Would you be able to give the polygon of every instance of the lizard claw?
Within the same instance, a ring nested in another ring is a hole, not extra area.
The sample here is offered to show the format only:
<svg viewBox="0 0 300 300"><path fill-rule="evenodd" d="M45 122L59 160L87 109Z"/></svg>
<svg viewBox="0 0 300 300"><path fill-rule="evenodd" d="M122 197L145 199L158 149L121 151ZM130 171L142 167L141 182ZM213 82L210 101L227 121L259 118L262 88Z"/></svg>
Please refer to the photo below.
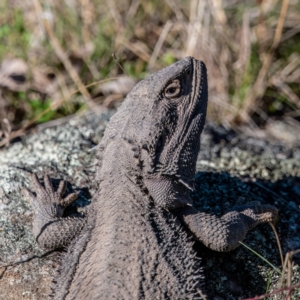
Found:
<svg viewBox="0 0 300 300"><path fill-rule="evenodd" d="M47 175L44 176L44 187L40 182L36 174L32 174L31 178L32 186L36 194L36 196L30 191L25 188L22 189L22 193L25 198L30 202L32 206L34 211L43 215L46 217L62 217L65 208L78 198L78 195L75 193L70 194L64 198L63 198L66 188L66 182L62 180L59 184L57 191L55 191L52 184L49 176Z"/></svg>
<svg viewBox="0 0 300 300"><path fill-rule="evenodd" d="M68 206L78 198L78 195L75 193L71 193L73 194L70 194L64 198L60 201L60 205L65 208L66 207Z"/></svg>
<svg viewBox="0 0 300 300"><path fill-rule="evenodd" d="M278 210L273 206L271 205L261 205L260 202L258 206L257 204L250 205L240 213L250 217L252 220L256 220L254 224L257 224L269 222L274 224L274 226L277 222L279 218ZM252 204L251 201L250 204Z"/></svg>
<svg viewBox="0 0 300 300"><path fill-rule="evenodd" d="M22 187L21 192L22 196L32 205L33 205L33 201L32 201L35 197L35 195L30 191L26 188L24 187Z"/></svg>
<svg viewBox="0 0 300 300"><path fill-rule="evenodd" d="M253 220L255 220L255 224L265 223L266 222L270 222L274 224L278 221L279 215L278 216L278 211L274 206L267 204L263 204L258 201L252 201L242 205L236 205L226 210L226 213L237 212L249 217Z"/></svg>

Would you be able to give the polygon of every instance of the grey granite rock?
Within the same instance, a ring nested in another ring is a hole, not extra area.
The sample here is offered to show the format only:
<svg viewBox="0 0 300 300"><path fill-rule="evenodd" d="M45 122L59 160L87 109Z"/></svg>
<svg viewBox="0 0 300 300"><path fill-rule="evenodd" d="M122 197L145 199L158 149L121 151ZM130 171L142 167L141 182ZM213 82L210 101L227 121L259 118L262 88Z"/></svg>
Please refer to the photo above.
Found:
<svg viewBox="0 0 300 300"><path fill-rule="evenodd" d="M91 185L95 171L94 162L94 151L89 151L100 141L106 125L113 111L100 111L96 113L89 113L82 117L73 119L65 125L47 129L43 131L32 134L13 144L7 149L0 149L0 275L0 299L44 299L49 292L49 287L55 274L55 270L58 266L59 253L54 253L42 259L37 257L44 253L37 245L32 234L32 213L31 206L21 194L21 188L24 186L29 188L30 172L41 174L46 171L54 178L62 178L69 182L67 191L73 191L78 192L79 198L76 202L77 207L83 206L88 202L93 189ZM14 265L10 267L1 267L10 264ZM20 263L27 260L28 262Z"/></svg>
<svg viewBox="0 0 300 300"><path fill-rule="evenodd" d="M54 252L39 258L44 252L37 246L31 232L32 211L31 207L20 194L22 186L29 186L29 172L36 172L42 174L47 171L53 178L62 178L69 181L68 192L78 192L79 198L74 205L85 206L95 191L91 183L96 171L93 166L94 152L90 151L101 139L105 126L113 111L91 113L58 127L50 128L23 138L6 149L0 149L0 267L0 299L45 299L59 263L60 252ZM300 178L299 145L287 146L280 142L272 143L237 134L214 125L208 124L202 136L202 149L197 163L196 190L192 195L197 205L205 212L221 215L225 212L228 206L255 200L274 205L280 210L280 219L277 225L284 252L300 248L299 226L300 208ZM228 253L217 253L196 242L195 248L201 255L205 278L205 291L210 299L239 299L265 293L270 280L270 290L276 290L280 276L267 264L243 247ZM274 236L267 224L249 234L244 242L261 254L276 266L280 268L280 260ZM299 283L299 255L295 257L293 284ZM295 299L300 299L299 288L293 295ZM285 299L281 296L269 299Z"/></svg>

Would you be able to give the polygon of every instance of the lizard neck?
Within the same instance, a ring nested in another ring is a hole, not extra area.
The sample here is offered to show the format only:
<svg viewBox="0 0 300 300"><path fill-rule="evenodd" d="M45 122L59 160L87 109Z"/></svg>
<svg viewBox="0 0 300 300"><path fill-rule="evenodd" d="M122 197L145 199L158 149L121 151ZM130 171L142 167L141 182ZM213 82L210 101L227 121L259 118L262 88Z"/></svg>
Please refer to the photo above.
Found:
<svg viewBox="0 0 300 300"><path fill-rule="evenodd" d="M133 145L128 143L122 139L110 142L105 148L102 152L101 162L99 164L96 178L96 182L100 190L104 189L108 192L111 191L113 192L120 189L120 186L124 190L131 190L132 193L140 193L144 194L145 189L142 181L141 170L139 166L139 159L134 157Z"/></svg>

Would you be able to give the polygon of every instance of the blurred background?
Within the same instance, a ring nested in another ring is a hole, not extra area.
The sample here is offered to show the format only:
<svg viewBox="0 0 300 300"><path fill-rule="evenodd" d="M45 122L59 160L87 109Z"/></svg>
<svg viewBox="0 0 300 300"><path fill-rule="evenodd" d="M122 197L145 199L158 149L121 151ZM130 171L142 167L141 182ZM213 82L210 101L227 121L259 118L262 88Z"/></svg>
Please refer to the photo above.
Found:
<svg viewBox="0 0 300 300"><path fill-rule="evenodd" d="M190 55L205 62L208 68L209 84L209 96L208 119L228 127L246 125L257 131L267 128L273 128L279 121L288 124L291 128L300 129L300 0L266 0L246 1L224 0L64 0L0 0L0 142L7 141L15 132L40 123L69 118L88 108L105 107L116 108L137 81L183 57Z"/></svg>

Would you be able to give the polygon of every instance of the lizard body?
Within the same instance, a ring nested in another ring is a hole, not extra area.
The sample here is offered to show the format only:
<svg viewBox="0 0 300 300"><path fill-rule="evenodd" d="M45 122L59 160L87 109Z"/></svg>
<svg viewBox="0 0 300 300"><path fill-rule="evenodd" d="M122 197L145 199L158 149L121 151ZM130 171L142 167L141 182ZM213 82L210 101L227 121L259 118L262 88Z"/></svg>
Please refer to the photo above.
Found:
<svg viewBox="0 0 300 300"><path fill-rule="evenodd" d="M259 205L255 203L236 208L220 218L197 211L194 206L189 194L193 187L197 156L200 149L200 136L205 120L207 101L207 84L206 69L203 62L187 57L141 81L128 95L116 114L112 117L97 151L97 174L95 179L98 189L92 203L87 209L85 217L63 217L63 211L77 196L72 194L62 199L66 187L63 181L55 192L49 178L45 175L43 188L35 175L33 179L36 196L26 190L25 195L31 199L34 211L33 232L39 244L46 249L53 249L68 246L54 293L54 299L200 299L201 270L190 240L181 225L188 228L195 237L213 250L228 251L236 248L249 230L258 224L277 220L277 210L269 205Z"/></svg>

